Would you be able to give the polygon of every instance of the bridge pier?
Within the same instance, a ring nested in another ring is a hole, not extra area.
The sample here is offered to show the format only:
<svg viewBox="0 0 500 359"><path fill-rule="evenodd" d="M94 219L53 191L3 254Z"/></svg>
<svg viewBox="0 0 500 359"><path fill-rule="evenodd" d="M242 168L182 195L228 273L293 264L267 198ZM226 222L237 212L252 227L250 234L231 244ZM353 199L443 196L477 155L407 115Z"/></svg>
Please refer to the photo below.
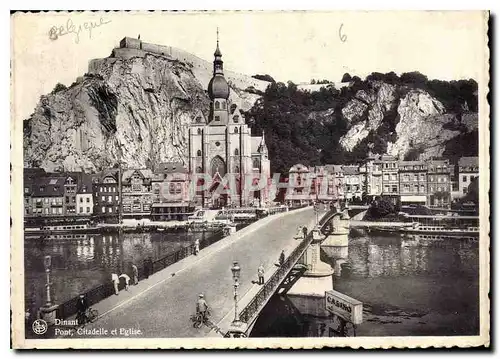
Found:
<svg viewBox="0 0 500 359"><path fill-rule="evenodd" d="M328 316L328 312L326 312L324 302L325 291L333 290L333 280L332 276L334 272L331 266L320 259L321 242L324 240L324 236L320 233L319 229L315 228L312 233L313 240L298 263L305 265L307 269L302 276L290 289L287 293L287 295L298 311L304 315L324 316Z"/></svg>
<svg viewBox="0 0 500 359"><path fill-rule="evenodd" d="M321 248L329 258L333 259L334 263L334 273L337 277L341 275L341 265L347 261L348 255L348 238L350 223L349 216L345 212L333 217L330 222L330 232L321 244Z"/></svg>

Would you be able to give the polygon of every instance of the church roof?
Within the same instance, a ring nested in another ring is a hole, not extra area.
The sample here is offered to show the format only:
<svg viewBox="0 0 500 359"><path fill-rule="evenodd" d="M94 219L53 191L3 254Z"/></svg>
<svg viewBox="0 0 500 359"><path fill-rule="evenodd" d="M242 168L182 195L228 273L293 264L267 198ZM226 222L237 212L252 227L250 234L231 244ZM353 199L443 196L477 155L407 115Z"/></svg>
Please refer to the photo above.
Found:
<svg viewBox="0 0 500 359"><path fill-rule="evenodd" d="M209 96L212 100L217 98L228 99L229 97L229 86L226 80L223 75L217 74L210 80L208 87L208 90Z"/></svg>
<svg viewBox="0 0 500 359"><path fill-rule="evenodd" d="M259 152L259 148L262 140L262 137L260 136L252 136L251 138L250 136L251 144L251 153L257 153Z"/></svg>

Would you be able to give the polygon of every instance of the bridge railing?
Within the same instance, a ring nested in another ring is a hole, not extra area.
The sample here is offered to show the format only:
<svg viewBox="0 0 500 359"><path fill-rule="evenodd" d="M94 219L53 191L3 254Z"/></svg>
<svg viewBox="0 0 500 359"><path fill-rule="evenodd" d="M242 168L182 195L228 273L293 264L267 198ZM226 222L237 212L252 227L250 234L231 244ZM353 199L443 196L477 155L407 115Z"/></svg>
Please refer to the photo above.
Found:
<svg viewBox="0 0 500 359"><path fill-rule="evenodd" d="M194 243L179 249L153 262L153 269L151 274L155 273L193 254L194 252ZM110 281L95 287L84 293L86 299L89 306L91 306L115 294L113 283ZM76 304L77 306L78 297L73 297L58 306L57 313L57 319L65 319L77 313ZM224 238L223 231L219 230L210 235L200 240L200 250ZM138 267L139 280L146 278L144 267ZM121 281L119 285L119 290L125 289L125 286Z"/></svg>
<svg viewBox="0 0 500 359"><path fill-rule="evenodd" d="M281 283L286 277L296 263L303 254L309 244L312 242L313 236L312 231L292 252L285 260L283 264L274 273L263 286L255 296L240 313L240 320L246 323L250 323L254 317L256 315L260 312L267 301L276 291Z"/></svg>

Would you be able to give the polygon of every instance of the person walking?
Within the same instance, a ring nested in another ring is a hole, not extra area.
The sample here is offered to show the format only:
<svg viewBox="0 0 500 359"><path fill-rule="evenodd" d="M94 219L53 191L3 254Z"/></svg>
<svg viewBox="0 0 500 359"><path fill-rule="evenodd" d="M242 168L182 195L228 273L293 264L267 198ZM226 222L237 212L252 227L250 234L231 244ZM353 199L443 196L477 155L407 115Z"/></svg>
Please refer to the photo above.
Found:
<svg viewBox="0 0 500 359"><path fill-rule="evenodd" d="M123 278L125 281L125 290L128 291L129 287L130 277L126 274L124 273L120 275L119 278Z"/></svg>
<svg viewBox="0 0 500 359"><path fill-rule="evenodd" d="M78 300L76 305L77 311L77 320L78 324L85 324L86 318L86 312L89 307L85 295L81 294Z"/></svg>
<svg viewBox="0 0 500 359"><path fill-rule="evenodd" d="M307 226L303 226L302 229L302 231L304 239L308 236L307 235L308 231Z"/></svg>
<svg viewBox="0 0 500 359"><path fill-rule="evenodd" d="M259 285L263 285L264 283L264 272L265 270L263 265L261 263L258 268L258 273Z"/></svg>
<svg viewBox="0 0 500 359"><path fill-rule="evenodd" d="M132 264L132 276L134 285L137 285L138 283L138 270L137 266L133 263Z"/></svg>
<svg viewBox="0 0 500 359"><path fill-rule="evenodd" d="M194 253L196 256L199 252L200 248L200 242L198 238L197 238L194 243Z"/></svg>
<svg viewBox="0 0 500 359"><path fill-rule="evenodd" d="M144 275L146 279L149 278L150 273L149 272L149 263L147 258L143 260L143 265Z"/></svg>
<svg viewBox="0 0 500 359"><path fill-rule="evenodd" d="M118 284L119 286L119 278L117 274L116 273L112 273L111 278L114 287L115 295L118 295L119 293Z"/></svg>
<svg viewBox="0 0 500 359"><path fill-rule="evenodd" d="M284 250L282 250L279 258L279 262L280 266L283 266L285 259L285 255Z"/></svg>

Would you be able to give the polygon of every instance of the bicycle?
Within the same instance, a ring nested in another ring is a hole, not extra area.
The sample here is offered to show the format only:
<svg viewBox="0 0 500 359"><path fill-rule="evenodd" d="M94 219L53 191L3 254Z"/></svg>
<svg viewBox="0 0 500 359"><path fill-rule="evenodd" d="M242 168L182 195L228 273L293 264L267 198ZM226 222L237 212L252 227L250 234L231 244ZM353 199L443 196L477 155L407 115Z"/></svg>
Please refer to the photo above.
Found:
<svg viewBox="0 0 500 359"><path fill-rule="evenodd" d="M77 319L79 323L79 326L83 326L88 323L94 323L97 319L99 315L99 314L98 310L90 308L88 308L83 316L83 321L81 322L80 323L80 319L82 317L77 315Z"/></svg>
<svg viewBox="0 0 500 359"><path fill-rule="evenodd" d="M193 323L193 327L196 328L200 328L202 325L207 323L208 321L208 317L210 316L210 312L208 310L204 316L201 312L199 312L191 316L191 320Z"/></svg>

